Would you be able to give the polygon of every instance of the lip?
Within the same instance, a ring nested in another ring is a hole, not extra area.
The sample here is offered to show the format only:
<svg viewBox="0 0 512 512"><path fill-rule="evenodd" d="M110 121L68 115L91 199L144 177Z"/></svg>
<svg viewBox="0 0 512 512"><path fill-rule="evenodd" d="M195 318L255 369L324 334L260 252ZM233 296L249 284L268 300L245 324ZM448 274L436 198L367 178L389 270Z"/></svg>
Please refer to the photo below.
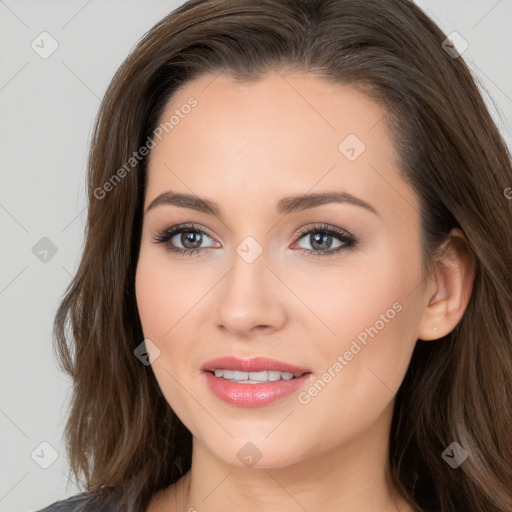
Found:
<svg viewBox="0 0 512 512"><path fill-rule="evenodd" d="M276 360L260 357L249 359L241 359L234 357L223 357L206 362L201 368L204 372L205 384L213 394L225 402L238 407L253 408L265 406L292 394L313 377L310 370ZM215 369L227 369L252 372L263 371L277 371L293 373L301 373L304 375L288 380L283 380L254 384L235 383L220 377L216 377L213 373Z"/></svg>
<svg viewBox="0 0 512 512"><path fill-rule="evenodd" d="M202 370L213 372L217 369L226 369L251 372L266 371L277 371L293 373L311 373L310 369L300 367L276 360L263 357L257 357L249 359L242 359L232 356L227 356L210 360L201 367Z"/></svg>

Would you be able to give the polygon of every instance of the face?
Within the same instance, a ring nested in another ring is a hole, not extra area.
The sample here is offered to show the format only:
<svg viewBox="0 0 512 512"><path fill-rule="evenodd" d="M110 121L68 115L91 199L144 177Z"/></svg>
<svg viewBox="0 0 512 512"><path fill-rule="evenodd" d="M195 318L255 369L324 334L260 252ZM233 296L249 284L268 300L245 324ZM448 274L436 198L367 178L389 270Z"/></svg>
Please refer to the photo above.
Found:
<svg viewBox="0 0 512 512"><path fill-rule="evenodd" d="M163 124L174 116L166 130L159 130L149 157L143 228L136 278L136 298L154 374L166 399L200 445L224 462L242 467L246 451L262 467L283 467L348 445L366 432L384 432L389 426L394 397L404 377L417 337L417 329L423 307L418 198L400 177L396 154L382 118L384 111L354 89L337 84L329 84L312 75L271 73L257 82L240 84L223 75L203 77L187 84L174 95L161 119ZM176 194L190 194L192 202ZM213 361L228 356L238 360ZM317 198L291 199L316 194ZM268 380L258 384L243 381Z"/></svg>

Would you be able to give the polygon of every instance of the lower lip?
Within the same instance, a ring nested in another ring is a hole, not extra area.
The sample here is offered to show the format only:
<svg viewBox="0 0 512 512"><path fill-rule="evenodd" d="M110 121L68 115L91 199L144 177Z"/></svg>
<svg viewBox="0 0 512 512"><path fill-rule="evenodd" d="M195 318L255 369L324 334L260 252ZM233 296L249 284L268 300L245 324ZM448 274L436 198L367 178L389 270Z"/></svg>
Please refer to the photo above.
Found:
<svg viewBox="0 0 512 512"><path fill-rule="evenodd" d="M301 388L310 377L311 373L306 373L299 377L293 379L268 382L257 384L245 384L232 382L221 377L217 377L209 371L205 372L206 383L208 387L217 397L226 402L235 406L251 408L260 407L274 402L291 394Z"/></svg>

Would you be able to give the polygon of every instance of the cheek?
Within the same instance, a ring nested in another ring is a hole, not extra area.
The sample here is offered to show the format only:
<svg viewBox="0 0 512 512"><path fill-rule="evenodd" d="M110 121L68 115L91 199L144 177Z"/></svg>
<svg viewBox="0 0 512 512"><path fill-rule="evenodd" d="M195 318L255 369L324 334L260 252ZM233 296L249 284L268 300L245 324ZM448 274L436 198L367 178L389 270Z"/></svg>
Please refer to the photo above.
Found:
<svg viewBox="0 0 512 512"><path fill-rule="evenodd" d="M307 305L311 313L303 316L303 322L308 323L311 330L315 324L317 346L326 354L340 353L350 348L351 341L358 337L364 343L366 337L370 336L367 331L375 332L375 325L381 338L383 333L396 329L402 315L397 310L401 308L408 292L412 289L416 271L412 269L406 273L390 252L379 251L365 257L348 259L346 264L340 266L339 271L321 269L313 270L299 279L294 278L294 290Z"/></svg>
<svg viewBox="0 0 512 512"><path fill-rule="evenodd" d="M137 269L136 278L136 297L139 314L145 337L151 339L159 339L171 325L172 315L175 310L175 300L172 294L168 292L169 288L165 276L161 275L157 266L152 264L151 260L141 255Z"/></svg>
<svg viewBox="0 0 512 512"><path fill-rule="evenodd" d="M347 264L340 268L339 272L332 272L327 279L322 276L322 272L305 277L301 283L302 295L308 290L308 304L321 320L324 326L310 315L319 326L316 345L321 352L324 364L335 361L338 355L346 354L351 367L366 367L387 361L401 368L407 364L407 359L402 357L414 343L413 327L417 321L417 313L412 306L416 298L412 292L421 281L421 260L412 240L409 246L401 240L391 240L384 236L381 241L375 243L370 251L361 252L347 260ZM312 281L318 284L318 288L311 288ZM390 353L395 359L390 362Z"/></svg>
<svg viewBox="0 0 512 512"><path fill-rule="evenodd" d="M178 339L186 341L186 337L176 335L182 327L186 329L186 313L190 308L187 298L187 289L191 300L198 295L186 287L185 279L174 273L169 272L165 257L155 251L146 250L142 246L137 267L135 282L137 305L145 339L151 340L158 348L159 354L152 362L151 367L160 388L166 400L179 415L180 419L188 425L193 425L194 412L188 396L178 382L185 382L181 371L183 365L174 362L182 363L187 358L189 350L186 343L174 343Z"/></svg>
<svg viewBox="0 0 512 512"><path fill-rule="evenodd" d="M167 255L164 250L156 251L142 247L137 268L135 283L137 305L145 337L157 340L168 339L171 335L170 331L186 314L195 300L197 302L198 291L194 291L194 287L198 285L196 279L187 279L174 269L169 268Z"/></svg>
<svg viewBox="0 0 512 512"><path fill-rule="evenodd" d="M391 286L385 289L371 289L371 300L360 290L352 294L339 294L338 317L330 319L337 336L319 336L317 345L321 363L317 365L316 379L300 390L299 402L310 415L315 417L318 430L315 435L318 439L315 449L327 450L342 439L348 440L358 432L365 431L391 405L405 375L415 342L413 327L417 319L417 311L407 295L409 291L406 287ZM327 429L321 425L333 425Z"/></svg>
<svg viewBox="0 0 512 512"><path fill-rule="evenodd" d="M322 303L320 293L316 299L317 311L332 332L317 337L317 346L321 356L320 379L315 389L305 389L304 402L311 396L319 410L332 410L332 403L342 404L344 412L339 416L359 417L361 421L369 421L393 399L405 375L416 341L416 327L420 317L418 285L421 281L420 261L412 252L399 259L391 250L379 252L379 257L363 268L327 282ZM403 266L407 255L409 265ZM324 299L328 296L330 301Z"/></svg>

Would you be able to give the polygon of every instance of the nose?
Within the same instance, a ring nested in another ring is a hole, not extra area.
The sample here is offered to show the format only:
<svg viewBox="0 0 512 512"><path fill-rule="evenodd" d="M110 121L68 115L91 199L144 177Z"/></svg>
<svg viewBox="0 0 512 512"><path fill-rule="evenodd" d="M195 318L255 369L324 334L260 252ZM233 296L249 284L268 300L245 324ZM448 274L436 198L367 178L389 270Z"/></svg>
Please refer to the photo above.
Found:
<svg viewBox="0 0 512 512"><path fill-rule="evenodd" d="M286 309L284 303L286 289L276 276L275 271L268 268L269 263L265 251L254 261L250 263L235 253L233 260L233 266L224 279L218 291L216 306L217 325L234 337L248 339L256 334L273 332L282 328L286 321Z"/></svg>

